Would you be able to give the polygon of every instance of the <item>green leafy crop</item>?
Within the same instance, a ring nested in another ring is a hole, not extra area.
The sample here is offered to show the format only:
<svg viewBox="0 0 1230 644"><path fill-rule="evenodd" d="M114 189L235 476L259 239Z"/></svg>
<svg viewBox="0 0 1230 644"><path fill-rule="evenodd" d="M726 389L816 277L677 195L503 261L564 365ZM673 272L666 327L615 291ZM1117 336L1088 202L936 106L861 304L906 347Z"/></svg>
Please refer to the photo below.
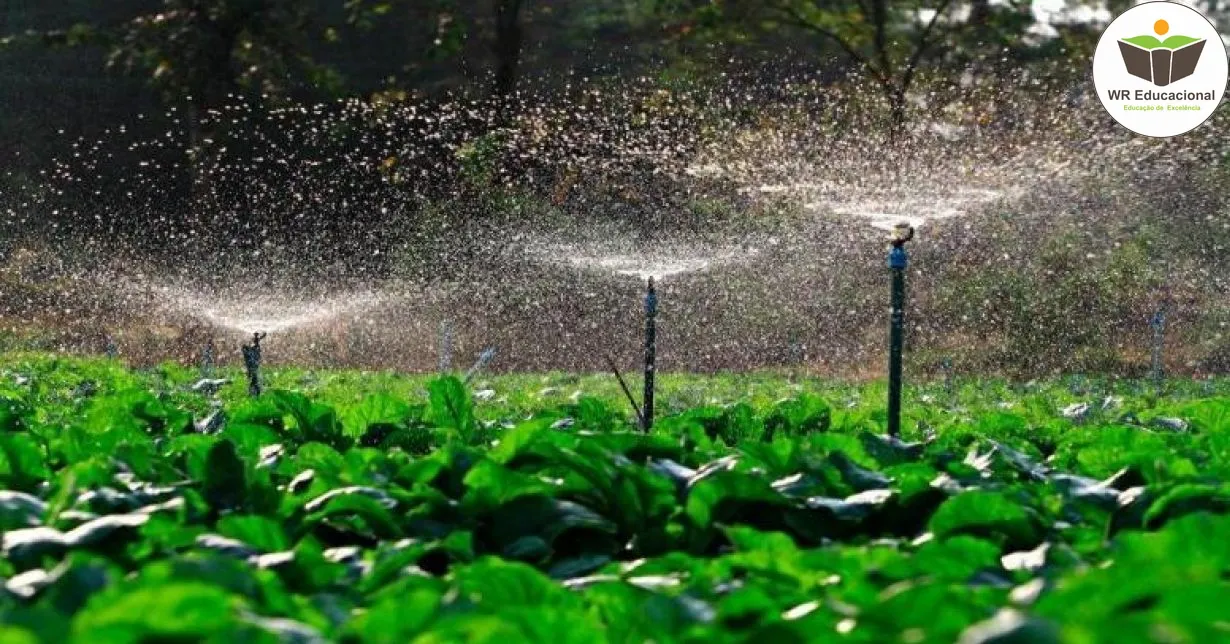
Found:
<svg viewBox="0 0 1230 644"><path fill-rule="evenodd" d="M613 383L585 376L492 377L471 391L458 379L275 370L266 394L250 400L236 372L214 398L192 391L193 374L168 368L156 377L97 362L26 356L0 359L0 640L7 642L860 642L1217 642L1230 637L1230 382L1170 382L1167 398L1139 392L1131 382L925 384L908 393L905 437L885 437L881 386L801 381L756 374L687 379L663 374L660 416L652 433L642 434Z"/></svg>

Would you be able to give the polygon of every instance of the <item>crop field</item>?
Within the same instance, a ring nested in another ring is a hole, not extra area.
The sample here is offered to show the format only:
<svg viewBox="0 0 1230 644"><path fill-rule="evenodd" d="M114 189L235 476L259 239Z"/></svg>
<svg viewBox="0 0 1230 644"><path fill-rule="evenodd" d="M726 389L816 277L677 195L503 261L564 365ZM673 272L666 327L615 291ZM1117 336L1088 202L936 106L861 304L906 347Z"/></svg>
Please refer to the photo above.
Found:
<svg viewBox="0 0 1230 644"><path fill-rule="evenodd" d="M642 434L612 378L601 376L412 377L381 373L273 369L261 397L249 398L241 373L221 370L212 382L180 366L134 371L115 361L20 355L0 359L0 523L3 533L0 641L9 642L849 642L1230 642L1230 380L1167 381L1160 397L1151 383L1070 378L1044 383L927 383L907 389L903 437L884 435L883 384L829 383L786 373L660 377L658 423Z"/></svg>

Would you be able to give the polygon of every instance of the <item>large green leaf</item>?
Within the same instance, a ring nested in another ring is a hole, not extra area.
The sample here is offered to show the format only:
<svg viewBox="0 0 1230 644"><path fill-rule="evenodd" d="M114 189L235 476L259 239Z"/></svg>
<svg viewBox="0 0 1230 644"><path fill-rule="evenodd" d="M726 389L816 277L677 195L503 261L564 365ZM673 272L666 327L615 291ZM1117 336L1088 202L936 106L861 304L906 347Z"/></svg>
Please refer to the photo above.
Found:
<svg viewBox="0 0 1230 644"><path fill-rule="evenodd" d="M232 515L220 519L217 524L217 530L219 534L244 542L263 552L276 552L288 549L291 545L282 525L278 522L263 516L247 515Z"/></svg>
<svg viewBox="0 0 1230 644"><path fill-rule="evenodd" d="M1010 552L1031 549L1039 544L1043 537L1040 521L1034 511L1000 492L975 490L965 492L947 500L936 511L929 523L929 529L938 537L948 537L962 534L990 539L999 543Z"/></svg>
<svg viewBox="0 0 1230 644"><path fill-rule="evenodd" d="M385 424L397 427L406 427L415 417L415 408L403 400L386 393L377 393L364 396L361 402L341 408L340 419L346 435L356 438L362 436L374 425Z"/></svg>
<svg viewBox="0 0 1230 644"><path fill-rule="evenodd" d="M766 435L772 437L783 435L797 435L825 431L830 427L832 411L827 402L813 394L803 393L796 398L779 403L765 420Z"/></svg>
<svg viewBox="0 0 1230 644"><path fill-rule="evenodd" d="M224 439L213 445L208 452L205 465L205 477L202 490L205 499L216 511L241 507L246 502L247 480L245 463L239 458L235 446L231 441Z"/></svg>
<svg viewBox="0 0 1230 644"><path fill-rule="evenodd" d="M273 390L268 393L269 400L285 415L293 419L293 428L304 441L317 441L336 447L344 447L353 443L353 439L346 435L334 409L329 406L314 402L302 394L281 390Z"/></svg>
<svg viewBox="0 0 1230 644"><path fill-rule="evenodd" d="M450 376L433 380L428 384L430 405L425 420L437 427L445 428L455 431L458 437L466 442L470 442L475 433L475 423L472 400L463 383L455 377Z"/></svg>
<svg viewBox="0 0 1230 644"><path fill-rule="evenodd" d="M31 437L25 434L3 433L0 437L0 484L11 489L29 492L36 490L39 483L50 477L50 472L46 466L43 448Z"/></svg>
<svg viewBox="0 0 1230 644"><path fill-rule="evenodd" d="M215 586L186 581L95 595L72 621L74 640L112 643L179 640L200 640L236 632L240 625L237 615L242 604L236 597Z"/></svg>

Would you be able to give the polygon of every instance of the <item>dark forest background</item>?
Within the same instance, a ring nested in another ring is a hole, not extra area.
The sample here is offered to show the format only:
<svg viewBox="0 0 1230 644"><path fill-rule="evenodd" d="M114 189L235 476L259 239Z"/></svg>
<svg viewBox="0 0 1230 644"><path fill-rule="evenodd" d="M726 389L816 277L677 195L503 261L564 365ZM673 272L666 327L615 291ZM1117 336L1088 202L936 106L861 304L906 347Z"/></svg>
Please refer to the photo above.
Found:
<svg viewBox="0 0 1230 644"><path fill-rule="evenodd" d="M904 94L928 75L954 80L971 72L1010 83L1025 67L1043 68L1049 83L1080 76L1098 30L1079 17L1039 27L1030 1L876 0L388 0L5 0L0 6L0 132L4 165L18 173L42 168L66 141L119 125L164 131L167 107L209 109L245 95L266 103L325 100L342 96L368 97L385 91L418 97L509 94L527 84L539 89L603 77L700 78L741 71L785 77L800 71L836 78L851 70L867 74L899 110Z"/></svg>

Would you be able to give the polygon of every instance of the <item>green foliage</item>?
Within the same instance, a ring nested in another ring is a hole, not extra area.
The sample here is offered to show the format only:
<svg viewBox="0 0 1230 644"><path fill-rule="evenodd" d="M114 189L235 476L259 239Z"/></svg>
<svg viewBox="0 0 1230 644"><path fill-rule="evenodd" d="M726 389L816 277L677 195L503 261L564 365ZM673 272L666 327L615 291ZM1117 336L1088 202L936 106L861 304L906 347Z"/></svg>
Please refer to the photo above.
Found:
<svg viewBox="0 0 1230 644"><path fill-rule="evenodd" d="M1126 396L1121 406L1072 420L1059 411L1079 395L1063 383L1014 388L998 382L957 388L962 404L913 402L906 410L933 426L935 436L882 437L874 402L833 403L882 396L882 386L790 385L763 375L708 379L713 405L688 408L667 404L678 377L663 374L663 415L653 434L640 433L621 410L618 388L571 376L557 377L589 392L554 406L535 396L475 400L458 378L412 379L322 373L297 393L288 389L302 374L270 372L271 392L258 400L223 398L226 426L202 435L191 421L214 406L186 389L192 374L137 375L94 362L0 359L0 395L9 411L0 443L0 529L4 530L0 571L8 578L0 609L6 641L136 642L141 641L814 641L818 632L859 642L961 640L997 611L1012 605L1029 619L1019 632L1086 642L1158 629L1192 642L1225 639L1215 617L1227 600L1230 499L1225 482L1230 403L1224 386L1175 385L1172 399ZM539 377L514 376L483 384L508 391L543 387ZM1145 423L1173 416L1188 429L1155 430ZM416 431L428 444L412 445L395 437ZM78 385L85 373L97 384L89 392Z"/></svg>

